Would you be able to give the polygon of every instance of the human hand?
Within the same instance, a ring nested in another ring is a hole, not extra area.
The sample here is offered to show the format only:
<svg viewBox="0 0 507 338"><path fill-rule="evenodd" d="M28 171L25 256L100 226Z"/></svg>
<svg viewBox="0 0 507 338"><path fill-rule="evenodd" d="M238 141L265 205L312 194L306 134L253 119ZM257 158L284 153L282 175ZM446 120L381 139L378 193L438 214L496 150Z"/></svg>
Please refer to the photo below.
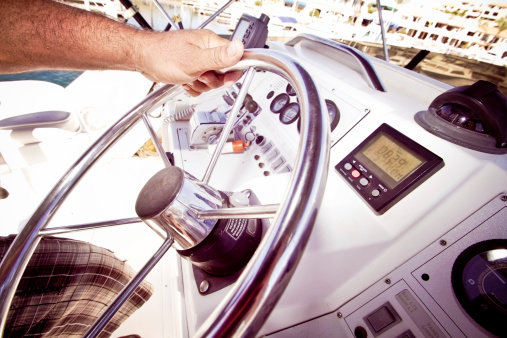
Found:
<svg viewBox="0 0 507 338"><path fill-rule="evenodd" d="M241 77L242 71L233 71L222 74L214 72L234 65L242 58L244 47L240 40L231 41L222 38L208 30L181 30L165 33L145 32L139 51L141 56L138 62L138 70L151 80L158 82L182 84L184 89L194 97L201 93L225 85L231 85Z"/></svg>

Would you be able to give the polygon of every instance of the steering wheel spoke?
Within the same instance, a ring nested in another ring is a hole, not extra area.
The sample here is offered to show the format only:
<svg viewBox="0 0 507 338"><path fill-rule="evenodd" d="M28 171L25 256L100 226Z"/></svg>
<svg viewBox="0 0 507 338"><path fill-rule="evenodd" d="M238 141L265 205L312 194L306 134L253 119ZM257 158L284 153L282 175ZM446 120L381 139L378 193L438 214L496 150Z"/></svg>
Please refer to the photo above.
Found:
<svg viewBox="0 0 507 338"><path fill-rule="evenodd" d="M117 296L113 301L100 316L94 324L90 326L90 327L84 335L84 337L96 337L113 317L123 304L131 295L139 285L172 245L174 240L170 235L162 244L157 251L134 277L129 281L125 287Z"/></svg>
<svg viewBox="0 0 507 338"><path fill-rule="evenodd" d="M227 219L246 218L250 219L269 218L273 218L281 206L278 204L272 204L270 205L259 205L244 207L226 208L222 208L217 210L199 211L195 211L198 218L205 219Z"/></svg>
<svg viewBox="0 0 507 338"><path fill-rule="evenodd" d="M106 227L137 223L142 221L137 217L130 218L111 220L80 224L69 225L65 226L53 227L42 229L39 233L40 236L50 236L73 232L80 231L95 229ZM162 238L165 239L165 237Z"/></svg>
<svg viewBox="0 0 507 338"><path fill-rule="evenodd" d="M157 152L162 160L163 163L165 167L169 167L172 166L167 156L163 147L156 134L156 132L154 128L149 119L148 115L146 113L142 115L142 117L143 121L150 135L150 139L151 139L155 147Z"/></svg>
<svg viewBox="0 0 507 338"><path fill-rule="evenodd" d="M217 146L214 151L203 178L203 183L208 184L212 173L217 161L228 138L238 118L238 114L243 104L243 102L247 94L255 73L254 67L250 67L247 71L243 82L240 90L231 110L228 115L229 116L219 138Z"/></svg>

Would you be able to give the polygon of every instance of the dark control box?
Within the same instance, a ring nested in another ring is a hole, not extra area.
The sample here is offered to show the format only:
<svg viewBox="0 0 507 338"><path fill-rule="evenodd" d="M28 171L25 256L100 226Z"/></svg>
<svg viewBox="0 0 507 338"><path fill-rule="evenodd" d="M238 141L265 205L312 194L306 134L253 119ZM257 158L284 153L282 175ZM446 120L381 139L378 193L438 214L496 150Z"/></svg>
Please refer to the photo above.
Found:
<svg viewBox="0 0 507 338"><path fill-rule="evenodd" d="M262 48L265 46L268 34L268 30L267 26L269 22L269 17L263 14L258 18L245 14L243 14L239 20L233 33L230 40L241 39L245 47L245 49L250 48Z"/></svg>
<svg viewBox="0 0 507 338"><path fill-rule="evenodd" d="M386 124L383 124L363 141L354 150L334 167L377 214L381 214L385 212L445 165L441 158L393 128Z"/></svg>

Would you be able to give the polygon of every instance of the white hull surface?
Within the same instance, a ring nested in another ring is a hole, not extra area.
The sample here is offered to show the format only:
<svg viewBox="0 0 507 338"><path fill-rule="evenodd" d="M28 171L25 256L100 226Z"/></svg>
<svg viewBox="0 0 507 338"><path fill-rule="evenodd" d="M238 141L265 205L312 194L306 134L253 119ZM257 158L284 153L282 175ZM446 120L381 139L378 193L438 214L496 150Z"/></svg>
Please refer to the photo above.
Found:
<svg viewBox="0 0 507 338"><path fill-rule="evenodd" d="M457 145L429 133L413 120L416 113L426 110L432 101L451 87L377 59L370 59L386 91L380 91L371 87L348 56L332 47L305 40L296 46L270 43L270 49L290 54L310 73L323 99L332 101L340 111L340 121L332 132L328 177L323 199L313 231L296 271L280 300L258 334L276 337L352 337L360 327L374 337L397 337L409 330L415 337L424 337L428 328L437 336L462 337L481 337L494 336L473 320L462 307L453 292L450 277L455 259L463 250L477 242L490 239L507 239L507 201L507 155L480 152ZM209 184L223 191L240 191L250 189L260 204L280 203L297 155L299 136L297 123L283 124L270 108L273 99L286 92L287 82L273 73L258 72L248 92L260 107L253 119L240 121L244 126L235 132L235 138L248 138L249 131L272 143L269 150L254 141L245 152L221 155ZM387 124L442 159L445 165L382 214L375 213L335 167L382 124ZM139 125L135 131L119 142L107 157L81 182L53 220L52 225L74 224L135 216L134 207L137 195L146 181L163 166L158 156L143 158L132 156L150 136ZM144 337L191 337L225 296L231 287L204 296L199 293L190 262L178 258L172 248L147 278L157 288L150 301L130 318L113 336L138 334ZM69 165L71 155L63 150L64 158L47 154L48 163L17 165L7 155L0 182L12 195L0 202L3 234L14 233L56 179L41 168L46 167L57 176ZM71 235L110 249L138 269L162 242L143 222L114 229L88 231ZM175 164L198 178L202 178L211 155L204 144L190 144L193 128L188 119L165 125L160 117L151 121L164 137L165 151L174 154ZM390 313L396 313L395 320L375 322L369 316L386 305ZM203 111L213 103L222 104L223 88L218 94L206 96L207 107L196 105L196 111ZM146 86L138 90L138 96L122 94L118 105L128 99L130 106L147 92ZM84 147L72 144L81 134L61 143L62 150L69 143L78 155ZM373 334L377 325L386 327ZM84 78L76 81L75 86L88 80ZM139 84L144 80L136 78L132 83ZM266 232L270 222L263 223ZM39 150L46 151L42 142ZM98 94L92 90L88 97Z"/></svg>

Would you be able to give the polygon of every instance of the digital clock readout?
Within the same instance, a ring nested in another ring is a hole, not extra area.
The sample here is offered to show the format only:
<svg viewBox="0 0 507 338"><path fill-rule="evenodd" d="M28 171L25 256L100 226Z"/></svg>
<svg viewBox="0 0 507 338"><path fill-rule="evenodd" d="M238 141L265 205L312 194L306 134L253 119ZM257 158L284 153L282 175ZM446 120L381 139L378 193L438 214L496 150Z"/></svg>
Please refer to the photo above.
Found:
<svg viewBox="0 0 507 338"><path fill-rule="evenodd" d="M425 161L409 151L399 143L389 137L384 133L379 133L377 136L356 154L356 158L361 162L374 174L387 185L391 189L397 185L411 173L423 164Z"/></svg>

